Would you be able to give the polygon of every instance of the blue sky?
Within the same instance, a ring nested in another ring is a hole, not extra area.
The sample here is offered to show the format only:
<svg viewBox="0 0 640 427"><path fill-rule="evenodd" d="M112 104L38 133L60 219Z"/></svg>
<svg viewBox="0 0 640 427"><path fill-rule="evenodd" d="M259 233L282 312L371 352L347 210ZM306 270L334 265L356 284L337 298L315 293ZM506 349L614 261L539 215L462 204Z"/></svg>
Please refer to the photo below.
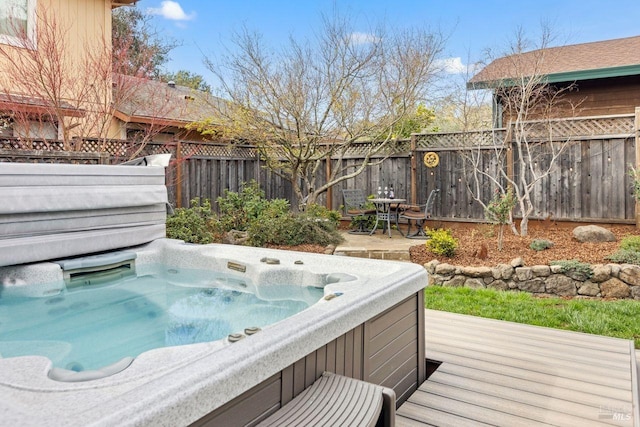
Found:
<svg viewBox="0 0 640 427"><path fill-rule="evenodd" d="M517 27L522 27L531 39L535 40L543 22L547 22L557 36L558 44L572 44L640 35L640 0L540 0L536 1L516 0L451 0L447 1L411 0L248 0L223 1L201 0L140 0L137 7L153 15L153 24L162 33L183 43L171 53L172 60L167 67L170 71L185 69L201 74L210 82L213 78L203 64L203 53L214 56L223 53L223 45L229 45L230 35L243 25L262 34L265 41L276 48L287 43L290 35L300 38L309 37L319 26L321 13L330 13L335 6L355 19L357 26L356 31L365 32L381 20L391 27L412 26L424 26L441 29L448 37L444 58L461 58L458 63L481 60L487 47L499 53L505 50Z"/></svg>

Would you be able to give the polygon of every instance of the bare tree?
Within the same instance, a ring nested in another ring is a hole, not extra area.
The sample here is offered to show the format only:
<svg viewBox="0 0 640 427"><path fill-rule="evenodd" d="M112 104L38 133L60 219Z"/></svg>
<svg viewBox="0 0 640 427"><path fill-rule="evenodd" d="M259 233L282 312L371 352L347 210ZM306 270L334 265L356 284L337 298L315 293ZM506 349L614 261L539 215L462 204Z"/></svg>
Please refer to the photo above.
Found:
<svg viewBox="0 0 640 427"><path fill-rule="evenodd" d="M168 126L165 116L171 115L187 122L181 115L187 102L184 95L170 97L171 90L164 84L147 79L148 70L157 65L156 45L147 46L132 35L118 33L117 49L112 49L112 34L103 30L101 37L81 40L82 54L73 51L70 42L72 23L57 15L44 4L36 12L37 39L28 37L27 30L16 25L13 32L21 42L21 46L0 45L0 58L10 65L4 69L4 91L0 101L24 106L13 110L10 118L21 139L27 141L37 138L62 140L64 151L80 151L86 137L100 139L102 151L109 139L121 137L115 117L118 111L127 108L130 113L144 115L146 122L139 127L132 140L126 158L140 153L148 141Z"/></svg>
<svg viewBox="0 0 640 427"><path fill-rule="evenodd" d="M522 30L518 30L508 54L494 61L472 80L489 82L494 92L495 107L501 108L502 118L507 122L505 134L494 130L492 145L478 139L460 153L464 156L468 188L476 201L486 209L489 202L482 197L487 184L506 198L510 187L515 195L517 211L521 218L519 231L514 221L512 212L508 221L514 234L528 235L528 221L534 210L532 195L537 185L556 170L560 157L572 141L571 137L559 135L553 130L558 121L553 119L561 111L570 116L577 108L563 96L574 88L573 84L553 85L546 81L545 68L555 60L556 51L548 49L553 39L549 27L543 27L540 43L535 50L531 50ZM499 135L504 135L504 140L500 139Z"/></svg>
<svg viewBox="0 0 640 427"><path fill-rule="evenodd" d="M434 126L441 132L464 132L490 128L492 123L492 110L489 90L468 90L467 83L481 68L481 64L471 60L467 54L466 65L462 65L462 69L446 81L447 83L443 89L444 95L434 106L435 116Z"/></svg>
<svg viewBox="0 0 640 427"><path fill-rule="evenodd" d="M353 32L350 20L336 15L331 18L324 17L322 27L314 40L295 41L292 37L288 45L277 52L266 46L260 36L245 29L234 37L235 50L229 53L220 64L206 58L208 67L222 83L223 96L233 102L225 105L214 122L225 138L254 143L270 169L290 182L299 200L307 198L307 203L313 204L321 194L334 185L354 177L392 152L399 124L415 113L419 102L427 103L427 88L436 74L436 59L443 49L444 39L440 33L420 29L391 32L379 28L367 34ZM345 155L356 147L363 160L346 168ZM321 184L317 179L324 161L330 157L332 162L331 172Z"/></svg>
<svg viewBox="0 0 640 427"><path fill-rule="evenodd" d="M71 149L70 130L77 126L78 121L83 114L81 106L78 101L77 76L84 74L84 70L79 70L80 64L74 60L67 48L69 25L60 21L47 7L41 6L36 13L38 33L37 41L27 34L27 30L16 23L11 23L14 27L13 32L20 41L21 45L17 47L0 44L0 58L9 66L5 68L4 96L9 102L26 105L29 107L16 112L12 118L17 124L20 132L27 140L34 135L33 127L53 123L58 127L58 137L63 139L65 151Z"/></svg>

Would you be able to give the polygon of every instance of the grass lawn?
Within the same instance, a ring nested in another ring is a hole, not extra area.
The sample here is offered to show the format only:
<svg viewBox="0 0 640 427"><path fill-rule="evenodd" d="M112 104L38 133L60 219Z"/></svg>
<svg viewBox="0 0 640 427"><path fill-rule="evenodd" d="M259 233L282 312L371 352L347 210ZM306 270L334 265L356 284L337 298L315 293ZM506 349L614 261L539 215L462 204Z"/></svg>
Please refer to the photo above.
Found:
<svg viewBox="0 0 640 427"><path fill-rule="evenodd" d="M535 325L634 340L636 349L640 349L640 302L632 300L605 301L580 299L544 298L536 297L526 293L455 287L430 286L425 289L425 308Z"/></svg>

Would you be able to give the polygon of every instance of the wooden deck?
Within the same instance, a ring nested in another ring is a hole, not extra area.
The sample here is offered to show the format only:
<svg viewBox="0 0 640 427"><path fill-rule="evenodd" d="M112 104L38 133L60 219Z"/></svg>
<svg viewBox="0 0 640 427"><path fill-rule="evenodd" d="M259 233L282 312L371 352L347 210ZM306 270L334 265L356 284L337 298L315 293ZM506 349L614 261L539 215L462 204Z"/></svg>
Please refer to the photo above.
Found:
<svg viewBox="0 0 640 427"><path fill-rule="evenodd" d="M426 310L426 358L443 362L436 371L398 410L396 421L397 426L518 426L639 426L636 355L631 341L537 327L430 310Z"/></svg>

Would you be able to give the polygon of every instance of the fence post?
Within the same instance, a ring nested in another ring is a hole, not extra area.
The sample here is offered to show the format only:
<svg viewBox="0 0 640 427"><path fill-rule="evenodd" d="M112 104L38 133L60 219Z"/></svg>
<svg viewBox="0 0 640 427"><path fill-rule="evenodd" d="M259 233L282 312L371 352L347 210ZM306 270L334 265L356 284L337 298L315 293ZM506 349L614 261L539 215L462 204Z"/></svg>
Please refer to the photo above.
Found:
<svg viewBox="0 0 640 427"><path fill-rule="evenodd" d="M182 205L182 161L181 142L179 139L176 144L176 154L175 152L176 160L176 207L181 209Z"/></svg>
<svg viewBox="0 0 640 427"><path fill-rule="evenodd" d="M507 176L513 181L515 180L514 173L514 151L512 148L513 128L514 126L510 120L508 123L507 128L505 134L505 139L503 143L507 148L506 152L507 160L506 158L507 166Z"/></svg>
<svg viewBox="0 0 640 427"><path fill-rule="evenodd" d="M334 209L333 208L333 194L332 187L328 187L326 194L326 208L330 210ZM325 166L326 176L328 180L331 175L332 170L331 159L331 155L329 154L326 159L326 168Z"/></svg>
<svg viewBox="0 0 640 427"><path fill-rule="evenodd" d="M636 107L635 110L634 131L635 133L635 166L636 170L639 170L640 164L640 107ZM635 202L635 217L636 227L640 229L640 204L636 197Z"/></svg>
<svg viewBox="0 0 640 427"><path fill-rule="evenodd" d="M412 133L410 143L410 165L411 171L410 178L411 204L417 204L417 148L417 136Z"/></svg>

